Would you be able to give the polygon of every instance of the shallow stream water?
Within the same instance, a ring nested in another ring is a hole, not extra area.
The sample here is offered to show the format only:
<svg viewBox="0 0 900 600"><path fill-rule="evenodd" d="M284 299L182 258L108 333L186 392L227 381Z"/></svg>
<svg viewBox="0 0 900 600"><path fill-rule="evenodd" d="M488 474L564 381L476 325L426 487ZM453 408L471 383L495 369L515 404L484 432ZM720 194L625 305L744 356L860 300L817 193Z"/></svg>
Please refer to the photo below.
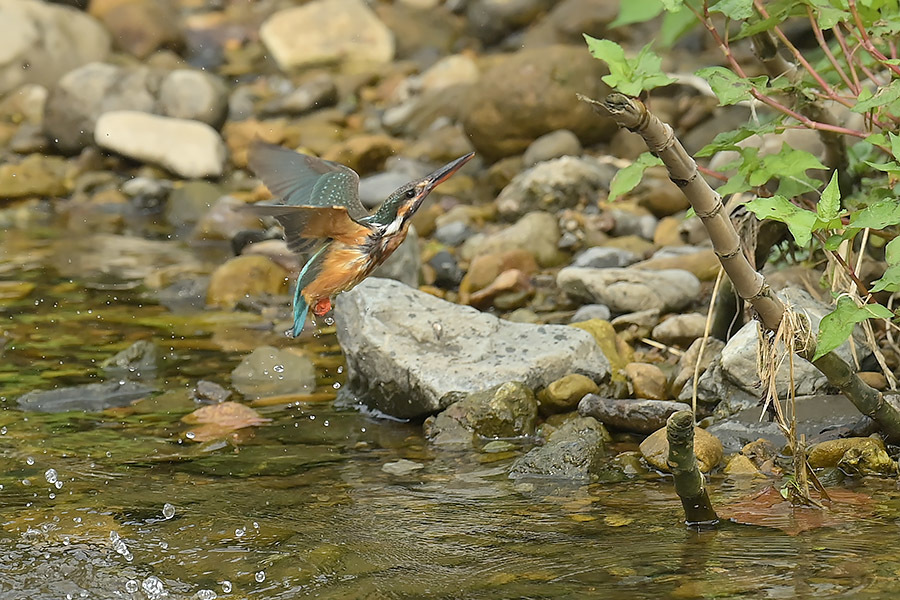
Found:
<svg viewBox="0 0 900 600"><path fill-rule="evenodd" d="M305 348L317 366L321 401L256 407L271 423L242 430L228 442L196 443L186 438L181 417L196 408L189 393L200 378L229 384L229 374L245 354L260 344L288 345L252 312L169 311L152 298L122 255L90 263L88 256L97 246L77 249L50 230L39 236L0 232L0 279L35 284L26 297L0 299L0 593L1 599L122 598L592 598L894 598L900 583L900 496L895 481L873 479L854 484L855 490L873 496L871 516L791 537L777 530L735 525L700 534L681 527L682 510L668 479L656 476L628 477L611 465L605 482L585 485L509 480L505 472L519 450L498 453L454 452L430 448L418 425L379 419L328 400L342 381L340 351L332 334L311 338ZM16 398L27 391L95 382L103 378L98 363L139 339L152 340L162 351L162 367L151 382L159 392L131 406L97 413L25 413L17 408ZM737 482L717 477L711 482L715 502L725 502L764 486L766 481ZM634 445L611 446L609 457ZM145 257L151 267L162 256Z"/></svg>

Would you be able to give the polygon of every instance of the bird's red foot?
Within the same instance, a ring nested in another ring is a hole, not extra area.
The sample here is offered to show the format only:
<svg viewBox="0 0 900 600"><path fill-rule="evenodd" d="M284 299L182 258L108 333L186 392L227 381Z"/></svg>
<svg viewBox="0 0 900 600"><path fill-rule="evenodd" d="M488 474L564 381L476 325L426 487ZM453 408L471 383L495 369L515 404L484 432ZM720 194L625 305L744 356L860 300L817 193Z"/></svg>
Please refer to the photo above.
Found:
<svg viewBox="0 0 900 600"><path fill-rule="evenodd" d="M330 298L321 298L317 300L312 309L314 314L319 317L326 315L332 308L332 304Z"/></svg>

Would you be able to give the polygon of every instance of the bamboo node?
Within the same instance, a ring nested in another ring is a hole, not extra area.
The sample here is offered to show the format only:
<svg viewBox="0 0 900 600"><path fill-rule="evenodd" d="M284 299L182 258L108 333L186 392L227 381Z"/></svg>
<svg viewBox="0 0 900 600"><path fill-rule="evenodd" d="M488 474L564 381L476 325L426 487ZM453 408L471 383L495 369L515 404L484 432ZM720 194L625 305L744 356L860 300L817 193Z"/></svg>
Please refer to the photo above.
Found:
<svg viewBox="0 0 900 600"><path fill-rule="evenodd" d="M670 180L677 186L681 189L685 188L693 182L698 176L699 172L695 169L691 176L686 179L677 179L670 176Z"/></svg>
<svg viewBox="0 0 900 600"><path fill-rule="evenodd" d="M717 196L717 201L713 209L707 212L701 212L695 209L695 212L700 219L703 220L711 219L717 217L724 207L724 205L720 196ZM696 170L695 175L696 177Z"/></svg>
<svg viewBox="0 0 900 600"><path fill-rule="evenodd" d="M737 247L727 252L723 252L715 251L715 253L719 258L721 260L727 260L732 258L742 253L742 250L740 246Z"/></svg>

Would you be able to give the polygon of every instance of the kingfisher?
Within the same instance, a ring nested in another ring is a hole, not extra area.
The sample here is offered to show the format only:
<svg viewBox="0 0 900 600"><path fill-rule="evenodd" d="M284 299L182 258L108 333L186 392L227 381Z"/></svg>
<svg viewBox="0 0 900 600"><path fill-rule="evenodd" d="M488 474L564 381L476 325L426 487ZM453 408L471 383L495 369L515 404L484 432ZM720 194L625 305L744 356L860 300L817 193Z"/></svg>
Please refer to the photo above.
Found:
<svg viewBox="0 0 900 600"><path fill-rule="evenodd" d="M432 190L456 172L474 156L474 152L459 157L426 176L403 185L389 196L374 213L369 214L359 199L359 175L347 166L256 140L250 146L247 163L277 199L273 202L250 205L246 209L257 215L274 217L283 227L288 249L303 256L313 253L299 273L293 300L293 327L291 333L295 339L302 332L309 310L321 318L331 310L333 297L358 285L392 254L406 238L411 218Z"/></svg>

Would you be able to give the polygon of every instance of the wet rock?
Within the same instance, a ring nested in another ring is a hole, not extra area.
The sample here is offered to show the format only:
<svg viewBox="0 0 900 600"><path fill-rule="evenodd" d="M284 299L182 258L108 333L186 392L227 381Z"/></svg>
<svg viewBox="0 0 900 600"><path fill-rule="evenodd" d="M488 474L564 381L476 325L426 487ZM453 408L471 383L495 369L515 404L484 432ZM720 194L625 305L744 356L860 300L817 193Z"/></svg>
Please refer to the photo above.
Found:
<svg viewBox="0 0 900 600"><path fill-rule="evenodd" d="M499 213L507 219L515 219L531 211L542 210L554 213L563 208L571 208L585 205L596 200L599 190L608 186L611 174L608 170L597 164L592 160L566 156L540 163L515 177L501 192L496 201Z"/></svg>
<svg viewBox="0 0 900 600"><path fill-rule="evenodd" d="M849 474L864 475L896 475L898 469L897 464L887 453L883 442L879 439L872 437L863 438L845 438L821 442L812 447L809 451L808 458L809 463L813 468L836 467Z"/></svg>
<svg viewBox="0 0 900 600"><path fill-rule="evenodd" d="M362 0L315 0L301 6L284 9L275 13L261 25L259 32L260 38L280 68L284 71L326 63L388 63L394 58L394 41L392 33Z"/></svg>
<svg viewBox="0 0 900 600"><path fill-rule="evenodd" d="M455 221L442 226L438 226L434 233L434 238L438 241L450 247L457 247L464 243L468 238L472 236L474 232L465 222L459 221Z"/></svg>
<svg viewBox="0 0 900 600"><path fill-rule="evenodd" d="M530 253L522 249L513 249L505 252L479 255L474 258L471 263L461 286L461 291L466 294L476 292L490 285L502 272L512 269L518 270L526 275L534 274L538 269L536 261Z"/></svg>
<svg viewBox="0 0 900 600"><path fill-rule="evenodd" d="M124 350L104 361L100 366L109 377L121 377L137 379L156 376L159 358L157 348L152 342L145 340L139 340Z"/></svg>
<svg viewBox="0 0 900 600"><path fill-rule="evenodd" d="M28 296L36 287L35 283L24 281L0 281L0 301L4 301L19 300Z"/></svg>
<svg viewBox="0 0 900 600"><path fill-rule="evenodd" d="M70 192L72 185L67 176L69 169L67 162L59 157L34 154L25 158L17 164L9 163L0 165L0 198L18 198L32 196L49 196L53 197L64 196Z"/></svg>
<svg viewBox="0 0 900 600"><path fill-rule="evenodd" d="M18 398L17 403L21 410L37 412L56 413L73 411L98 412L108 408L126 406L137 400L150 395L153 391L152 387L132 381L111 381L107 382L68 387L51 390L30 392Z"/></svg>
<svg viewBox="0 0 900 600"><path fill-rule="evenodd" d="M859 412L845 396L801 396L796 398L798 435L805 435L808 441L813 443L837 438L855 430L860 418ZM753 397L749 407L714 422L708 430L720 439L728 452L735 452L760 438L765 438L779 448L788 444L775 423L761 417L762 407L758 405L758 398Z"/></svg>
<svg viewBox="0 0 900 600"><path fill-rule="evenodd" d="M585 395L598 393L599 388L595 382L586 376L578 374L570 374L553 382L538 393L539 409L543 415L572 411L578 406L579 402Z"/></svg>
<svg viewBox="0 0 900 600"><path fill-rule="evenodd" d="M597 319L595 320L609 321L611 314L610 308L602 304L590 304L579 307L570 320L571 323L577 323Z"/></svg>
<svg viewBox="0 0 900 600"><path fill-rule="evenodd" d="M168 0L91 0L89 7L90 14L99 19L112 34L115 46L119 49L139 58L145 58L156 50L163 48L176 49L183 45L183 37L179 26L176 6Z"/></svg>
<svg viewBox="0 0 900 600"><path fill-rule="evenodd" d="M667 378L660 368L651 364L633 362L627 364L624 370L631 387L634 397L639 398L655 400L665 400L668 396L666 388L667 386Z"/></svg>
<svg viewBox="0 0 900 600"><path fill-rule="evenodd" d="M577 267L598 268L617 268L626 267L640 260L639 256L627 250L609 247L593 247L587 249L575 256L571 266Z"/></svg>
<svg viewBox="0 0 900 600"><path fill-rule="evenodd" d="M503 58L498 58L494 66L483 74L468 96L467 108L463 113L463 124L475 147L484 158L492 160L524 152L532 141L543 134L565 128L576 134L583 144L588 144L607 139L615 132L616 126L609 120L599 119L587 105L576 98L575 93L579 92L595 98L605 97L610 89L599 79L605 74L602 66L580 47L552 46L534 50L522 50Z"/></svg>
<svg viewBox="0 0 900 600"><path fill-rule="evenodd" d="M246 203L231 196L226 195L218 198L206 213L200 215L191 233L191 238L197 240L233 240L239 233L251 230L259 225L259 218L245 210ZM262 231L263 239L271 239L272 233ZM296 259L292 259L289 264L293 265ZM280 264L284 261L275 260Z"/></svg>
<svg viewBox="0 0 900 600"><path fill-rule="evenodd" d="M65 73L88 62L104 60L109 52L111 43L109 34L96 20L81 12L67 7L30 0L0 0L0 37L3 41L3 51L0 55L0 96L26 83L34 83L46 86L52 85Z"/></svg>
<svg viewBox="0 0 900 600"><path fill-rule="evenodd" d="M492 234L477 234L468 239L461 248L461 257L465 260L471 260L480 255L507 251L513 249L523 249L531 253L539 265L543 267L558 265L565 261L565 256L557 247L560 237L559 227L555 216L545 212L535 212L524 216L518 222L511 226Z"/></svg>
<svg viewBox="0 0 900 600"><path fill-rule="evenodd" d="M675 269L655 271L646 271L619 268L599 269L576 267L568 267L561 270L557 277L557 285L570 296L576 299L606 304L613 312L624 313L652 309L668 312L675 311L685 307L697 298L700 292L700 281L689 272Z"/></svg>
<svg viewBox="0 0 900 600"><path fill-rule="evenodd" d="M698 313L687 313L689 314L674 315L653 328L651 335L653 339L667 345L685 347L690 345L697 339L702 337L705 329L706 321L706 316Z"/></svg>
<svg viewBox="0 0 900 600"><path fill-rule="evenodd" d="M613 209L610 213L614 220L614 224L611 234L616 237L623 237L631 235L638 236L646 240L653 240L658 221L653 215L629 210Z"/></svg>
<svg viewBox="0 0 900 600"><path fill-rule="evenodd" d="M255 399L269 396L310 393L315 387L315 367L307 357L287 349L279 349L269 346L261 346L245 357L242 361L231 373L232 385L244 396Z"/></svg>
<svg viewBox="0 0 900 600"><path fill-rule="evenodd" d="M534 289L528 275L517 269L508 269L499 274L496 279L484 288L464 297L461 293L461 299L472 306L483 307L492 305L502 310L511 310L524 307L533 295Z"/></svg>
<svg viewBox="0 0 900 600"><path fill-rule="evenodd" d="M213 74L183 69L170 72L146 67L123 67L102 63L91 63L67 73L51 90L45 107L44 125L45 133L62 152L75 153L93 143L97 119L107 111L130 110L176 117L184 116L217 127L223 122L226 99L224 84Z"/></svg>
<svg viewBox="0 0 900 600"><path fill-rule="evenodd" d="M434 284L445 289L451 289L457 287L460 283L464 275L457 262L455 257L448 251L442 250L429 260L428 264L434 272Z"/></svg>
<svg viewBox="0 0 900 600"><path fill-rule="evenodd" d="M191 393L191 398L196 402L200 404L217 404L222 403L228 400L233 393L217 383L206 380L199 380Z"/></svg>
<svg viewBox="0 0 900 600"><path fill-rule="evenodd" d="M577 136L569 130L563 129L545 134L539 137L530 144L523 155L523 163L525 167L532 167L542 162L566 156L576 157L581 155L583 150L580 142Z"/></svg>
<svg viewBox="0 0 900 600"><path fill-rule="evenodd" d="M626 364L630 362L634 351L618 337L611 323L603 320L594 319L589 321L572 323L570 326L588 331L611 365L613 377L619 377L619 372L623 370Z"/></svg>
<svg viewBox="0 0 900 600"><path fill-rule="evenodd" d="M337 298L335 316L338 326L338 338L347 360L349 386L362 394L367 403L391 415L407 418L424 416L437 411L473 392L515 379L533 389L546 385L565 374L575 372L602 382L608 375L609 365L588 334L562 326L541 326L507 322L469 307L456 305L388 280L371 278Z"/></svg>
<svg viewBox="0 0 900 600"><path fill-rule="evenodd" d="M562 0L552 4L552 9L525 32L522 43L526 47L536 47L559 43L576 44L583 44L583 34L587 33L597 38L615 39L616 30L609 30L608 25L619 15L619 5L608 0ZM623 155L613 154L620 157Z"/></svg>
<svg viewBox="0 0 900 600"><path fill-rule="evenodd" d="M320 75L305 82L288 94L270 101L263 107L261 112L265 115L285 114L290 115L300 115L315 110L332 106L338 102L338 91L333 78L328 75Z"/></svg>
<svg viewBox="0 0 900 600"><path fill-rule="evenodd" d="M672 393L678 396L687 383L693 380L695 369L700 353L700 347L702 343L702 339L696 339L679 359L678 367L678 371L672 383ZM708 338L700 362L699 375L702 376L715 357L720 355L725 346L725 343L715 338Z"/></svg>
<svg viewBox="0 0 900 600"><path fill-rule="evenodd" d="M467 3L466 14L472 33L484 42L492 44L514 30L526 26L542 13L549 9L554 3L550 0L474 0Z"/></svg>
<svg viewBox="0 0 900 600"><path fill-rule="evenodd" d="M691 247L686 247L684 252L673 252L668 255L658 254L644 261L634 264L633 268L652 270L669 269L682 269L690 272L703 281L710 281L715 280L721 265L713 250L708 248L698 249Z"/></svg>
<svg viewBox="0 0 900 600"><path fill-rule="evenodd" d="M228 91L222 79L209 73L190 69L177 69L164 76L159 88L159 111L162 115L180 119L196 120L218 128L224 123L228 108L227 101Z"/></svg>
<svg viewBox="0 0 900 600"><path fill-rule="evenodd" d="M212 183L204 181L188 181L174 188L170 194L164 212L167 222L176 227L183 227L195 224L209 211L212 206L222 195L223 191L221 187Z"/></svg>
<svg viewBox="0 0 900 600"><path fill-rule="evenodd" d="M397 476L404 476L424 468L423 464L405 459L401 459L396 461L386 463L383 465L381 470L386 473Z"/></svg>
<svg viewBox="0 0 900 600"><path fill-rule="evenodd" d="M193 253L168 241L143 239L139 237L107 234L83 235L74 239L67 237L60 240L54 248L54 260L51 264L61 276L79 280L112 279L121 281L140 280L164 267L177 265L181 268L197 266L197 261Z"/></svg>
<svg viewBox="0 0 900 600"><path fill-rule="evenodd" d="M715 467L723 460L723 446L716 436L702 428L694 427L694 452L697 458L700 471L706 473ZM646 438L640 445L640 450L645 459L650 464L659 471L669 472L667 461L669 445L667 440L665 426Z"/></svg>
<svg viewBox="0 0 900 600"><path fill-rule="evenodd" d="M752 476L761 474L756 465L747 457L741 454L738 454L733 456L724 469L725 474L733 477Z"/></svg>
<svg viewBox="0 0 900 600"><path fill-rule="evenodd" d="M443 58L439 60L420 75L412 80L412 86L420 89L424 92L433 92L443 90L450 87L475 83L479 79L480 73L476 63L470 56L463 54L454 54Z"/></svg>
<svg viewBox="0 0 900 600"><path fill-rule="evenodd" d="M472 393L452 404L439 414L428 418L424 424L426 437L438 444L451 440L455 444L458 439L457 433L460 426L468 432L470 441L473 434L485 438L509 438L530 435L534 432L534 425L537 414L537 402L531 389L520 382L508 382L485 391Z"/></svg>
<svg viewBox="0 0 900 600"><path fill-rule="evenodd" d="M259 255L243 255L232 259L219 266L212 274L207 294L207 305L231 309L239 302L248 297L256 297L268 294L287 294L288 284L287 279L289 272L266 257Z"/></svg>
<svg viewBox="0 0 900 600"><path fill-rule="evenodd" d="M682 410L691 410L690 405L679 402L641 399L620 399L608 398L593 394L589 394L580 401L577 408L579 413L584 416L590 416L610 427L621 430L647 434L651 433L665 426L669 416L675 412Z"/></svg>
<svg viewBox="0 0 900 600"><path fill-rule="evenodd" d="M184 178L199 178L222 175L226 157L225 145L217 131L205 123L159 116L137 111L108 111L97 119L94 138L98 146L116 152L133 159L159 165Z"/></svg>
<svg viewBox="0 0 900 600"><path fill-rule="evenodd" d="M725 377L724 383L735 385L740 389L751 394L758 393L758 377L756 360L758 349L757 323L753 321L746 324L729 340L721 354L722 373ZM793 370L795 393L799 395L810 395L822 393L828 388L828 383L824 375L804 359L797 356L793 357ZM819 323L824 315L830 312L832 308L815 300L805 291L789 288L777 293L780 297L797 311L809 315L813 335L817 334ZM787 397L789 392L790 366L786 359L779 369L776 378L776 386L780 397ZM861 363L872 353L861 336L855 340L855 352ZM849 340L835 351L850 364L854 363Z"/></svg>
<svg viewBox="0 0 900 600"><path fill-rule="evenodd" d="M533 477L550 478L575 481L586 481L599 472L602 467L602 461L604 442L610 439L603 425L590 417L576 417L567 421L549 435L545 445L533 449L515 461L511 467L509 475L510 479Z"/></svg>
<svg viewBox="0 0 900 600"><path fill-rule="evenodd" d="M6 120L13 123L24 123L40 126L43 120L44 108L48 94L48 90L45 86L37 84L23 84L10 92L0 100L0 119Z"/></svg>

